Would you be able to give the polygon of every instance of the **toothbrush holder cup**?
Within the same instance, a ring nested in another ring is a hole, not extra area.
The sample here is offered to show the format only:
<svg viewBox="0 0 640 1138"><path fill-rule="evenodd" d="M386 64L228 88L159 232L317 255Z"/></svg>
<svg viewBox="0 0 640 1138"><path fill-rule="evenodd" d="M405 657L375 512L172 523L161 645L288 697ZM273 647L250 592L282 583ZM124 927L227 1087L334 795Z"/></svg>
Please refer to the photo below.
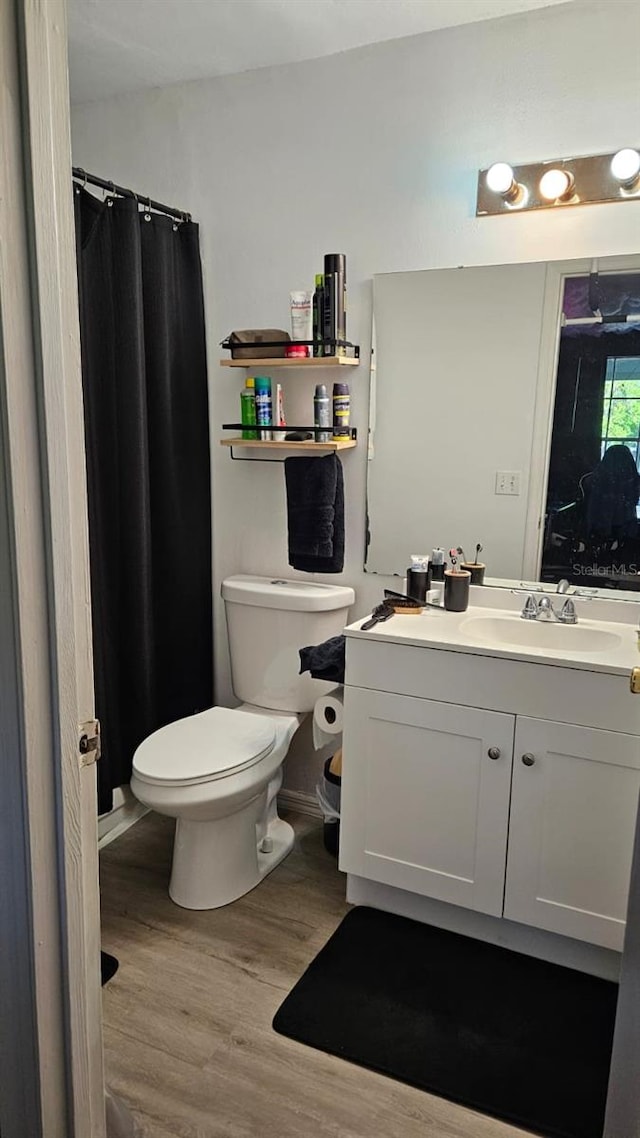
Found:
<svg viewBox="0 0 640 1138"><path fill-rule="evenodd" d="M470 584L475 585L483 585L486 567L485 563L462 563L461 568L470 573Z"/></svg>
<svg viewBox="0 0 640 1138"><path fill-rule="evenodd" d="M469 602L469 595L471 575L468 570L449 570L444 573L444 607L447 611L458 612L463 612L467 610Z"/></svg>

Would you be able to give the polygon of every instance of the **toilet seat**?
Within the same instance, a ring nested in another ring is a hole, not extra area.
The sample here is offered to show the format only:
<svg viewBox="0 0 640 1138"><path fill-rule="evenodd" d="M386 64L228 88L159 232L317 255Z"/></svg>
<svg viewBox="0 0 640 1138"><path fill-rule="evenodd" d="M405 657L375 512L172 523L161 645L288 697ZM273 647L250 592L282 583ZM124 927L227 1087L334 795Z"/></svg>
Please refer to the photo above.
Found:
<svg viewBox="0 0 640 1138"><path fill-rule="evenodd" d="M270 754L276 742L276 728L271 718L224 707L214 707L201 713L171 723L161 728L142 742L136 751L133 762L133 772L140 781L156 785L171 786L195 785L226 777L251 767Z"/></svg>

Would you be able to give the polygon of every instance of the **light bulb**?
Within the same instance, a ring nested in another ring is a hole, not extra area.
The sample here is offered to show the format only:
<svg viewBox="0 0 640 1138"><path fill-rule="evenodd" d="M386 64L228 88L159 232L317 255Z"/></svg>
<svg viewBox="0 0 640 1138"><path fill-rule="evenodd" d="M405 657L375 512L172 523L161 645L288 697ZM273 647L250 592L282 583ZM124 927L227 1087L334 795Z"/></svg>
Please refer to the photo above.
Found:
<svg viewBox="0 0 640 1138"><path fill-rule="evenodd" d="M553 168L545 173L542 177L539 184L539 191L541 196L548 201L566 200L573 194L574 178L569 172L557 168Z"/></svg>
<svg viewBox="0 0 640 1138"><path fill-rule="evenodd" d="M503 195L507 194L513 188L515 181L512 167L506 163L499 162L492 165L488 170L486 176L486 182L489 189L493 192Z"/></svg>
<svg viewBox="0 0 640 1138"><path fill-rule="evenodd" d="M611 162L611 172L614 178L624 186L630 187L637 181L640 174L640 153L634 149L628 148L624 148L617 152L614 156Z"/></svg>

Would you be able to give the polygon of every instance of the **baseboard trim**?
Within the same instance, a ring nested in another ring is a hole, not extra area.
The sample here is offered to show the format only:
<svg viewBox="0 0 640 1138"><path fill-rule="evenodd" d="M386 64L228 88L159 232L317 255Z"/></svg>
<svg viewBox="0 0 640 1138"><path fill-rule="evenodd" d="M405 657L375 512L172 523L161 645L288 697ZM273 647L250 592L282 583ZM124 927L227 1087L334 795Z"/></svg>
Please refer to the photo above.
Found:
<svg viewBox="0 0 640 1138"><path fill-rule="evenodd" d="M322 814L318 803L315 796L294 790L281 789L278 795L278 805L285 809L295 810L300 813L317 818L321 818Z"/></svg>
<svg viewBox="0 0 640 1138"><path fill-rule="evenodd" d="M118 838L148 813L149 809L137 800L127 786L114 790L114 807L108 814L100 816L98 820L98 848L101 850Z"/></svg>

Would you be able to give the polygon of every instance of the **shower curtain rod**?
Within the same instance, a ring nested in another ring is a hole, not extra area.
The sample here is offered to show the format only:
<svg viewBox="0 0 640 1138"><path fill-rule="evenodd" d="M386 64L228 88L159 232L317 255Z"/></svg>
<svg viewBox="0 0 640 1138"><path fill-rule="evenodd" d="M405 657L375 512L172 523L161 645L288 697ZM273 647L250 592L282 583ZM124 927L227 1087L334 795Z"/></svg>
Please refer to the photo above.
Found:
<svg viewBox="0 0 640 1138"><path fill-rule="evenodd" d="M159 212L183 221L192 221L191 214L186 211L173 208L136 193L129 189L119 186L112 182L86 172L83 168L73 167L72 172L73 178L84 183L89 183L109 191L115 195L134 199L142 205Z"/></svg>

